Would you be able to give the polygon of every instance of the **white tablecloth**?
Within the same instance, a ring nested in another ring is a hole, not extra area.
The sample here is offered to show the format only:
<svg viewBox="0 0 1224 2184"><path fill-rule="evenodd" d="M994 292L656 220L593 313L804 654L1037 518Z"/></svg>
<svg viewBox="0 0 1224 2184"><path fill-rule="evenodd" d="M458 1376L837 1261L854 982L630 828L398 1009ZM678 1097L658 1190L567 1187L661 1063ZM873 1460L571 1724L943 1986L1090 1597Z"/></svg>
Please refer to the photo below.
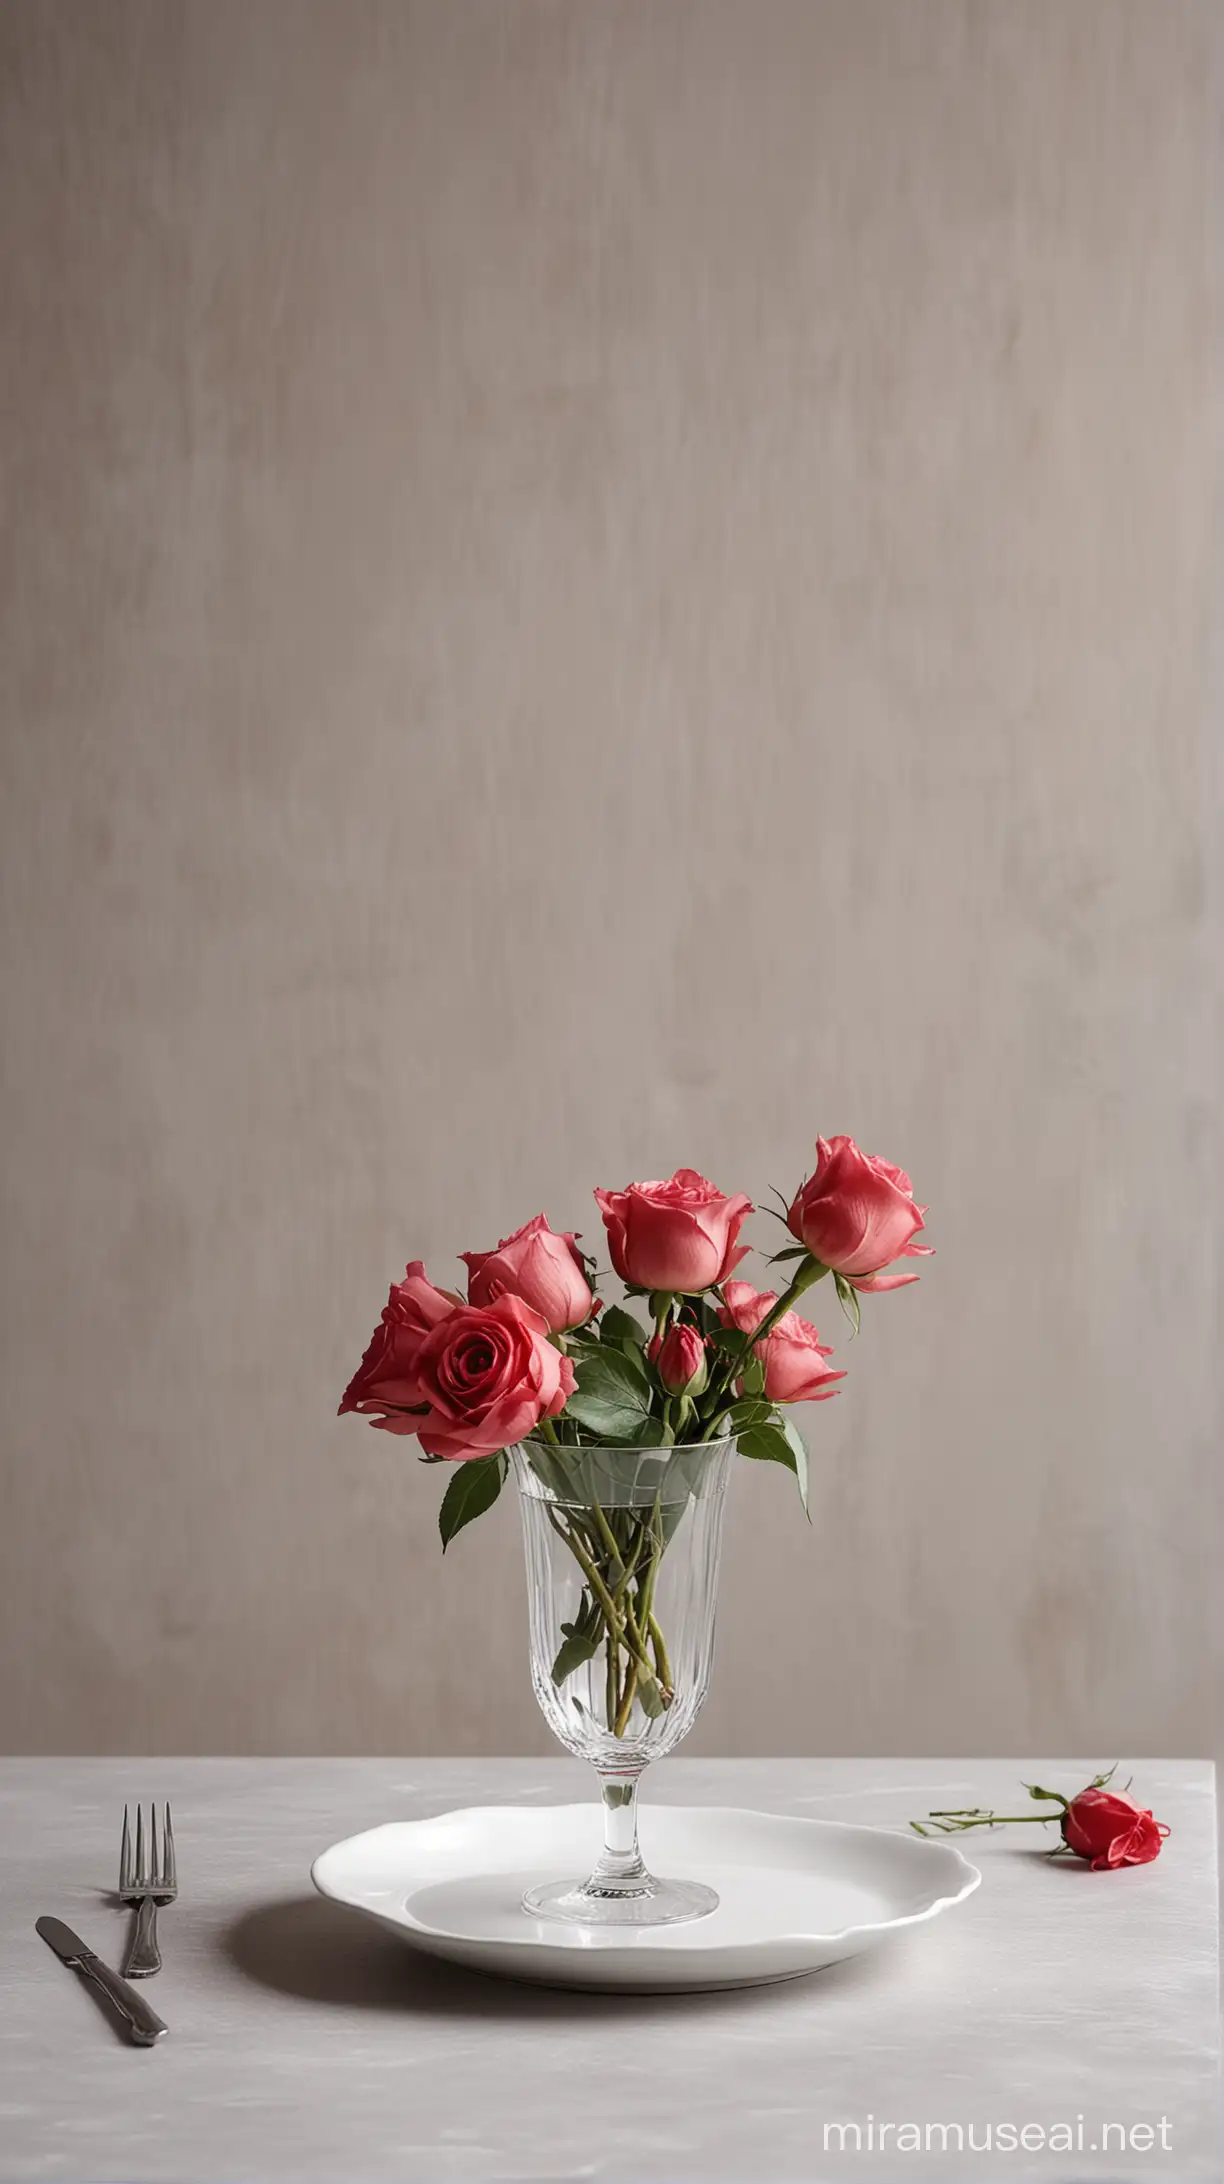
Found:
<svg viewBox="0 0 1224 2184"><path fill-rule="evenodd" d="M1196 1761L1143 1763L1135 1787L1173 1831L1158 1862L1112 1876L1038 1856L1032 1828L964 1839L985 1880L967 1904L879 1951L805 1981L738 1994L652 1999L565 1994L486 1981L418 1957L388 1933L311 1893L309 1862L327 1843L371 1825L477 1802L569 1800L591 1787L585 1770L571 1761L211 1760L0 1761L0 2181L10 2184L489 2184L489 2180L615 2179L620 2184L931 2180L1220 2179L1217 2126L1216 1839L1211 1768ZM648 1856L650 1800L736 1804L898 1827L932 1806L1014 1803L1021 1776L1076 1787L1096 1762L690 1761L667 1760L645 1779L642 1834ZM121 1957L127 1917L112 1900L123 1801L156 1795L174 1801L181 1897L162 1917L165 1970L144 1989L173 2029L154 2051L133 2050L33 1931L38 1913L58 1912L112 1963ZM943 2123L977 2139L1003 2123L1078 2131L1083 2150L911 2151L900 2127Z"/></svg>

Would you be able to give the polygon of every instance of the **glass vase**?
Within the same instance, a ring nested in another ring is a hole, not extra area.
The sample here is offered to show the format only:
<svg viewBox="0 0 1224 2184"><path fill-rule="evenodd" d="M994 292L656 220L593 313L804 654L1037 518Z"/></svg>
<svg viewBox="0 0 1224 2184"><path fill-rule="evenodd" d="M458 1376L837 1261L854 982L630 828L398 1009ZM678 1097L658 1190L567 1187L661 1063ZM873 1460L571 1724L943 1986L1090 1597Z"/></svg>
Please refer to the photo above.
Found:
<svg viewBox="0 0 1224 2184"><path fill-rule="evenodd" d="M552 1732L569 1751L592 1762L601 1781L604 1851L589 1878L551 1880L527 1892L523 1907L534 1915L600 1926L654 1926L702 1917L717 1906L717 1893L700 1882L653 1877L642 1862L637 1836L637 1787L647 1763L672 1751L691 1728L706 1694L712 1661L723 1508L734 1440L659 1448L518 1446L511 1451L523 1519L529 1601L531 1672L537 1700Z"/></svg>

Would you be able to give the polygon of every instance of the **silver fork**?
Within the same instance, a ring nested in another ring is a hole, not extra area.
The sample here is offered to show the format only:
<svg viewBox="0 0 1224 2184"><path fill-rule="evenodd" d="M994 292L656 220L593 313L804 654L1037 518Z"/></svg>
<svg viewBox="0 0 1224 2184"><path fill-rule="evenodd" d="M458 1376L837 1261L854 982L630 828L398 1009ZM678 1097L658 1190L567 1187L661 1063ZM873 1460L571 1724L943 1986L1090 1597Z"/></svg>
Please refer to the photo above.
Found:
<svg viewBox="0 0 1224 2184"><path fill-rule="evenodd" d="M124 1903L137 1907L137 1916L123 1972L129 1977L142 1977L158 1972L162 1963L157 1938L156 1920L158 1906L174 1901L177 1894L175 1849L170 1805L165 1803L160 1858L156 1808L150 1805L147 1844L141 1805L137 1806L134 1858L127 1806L124 1812L118 1894Z"/></svg>

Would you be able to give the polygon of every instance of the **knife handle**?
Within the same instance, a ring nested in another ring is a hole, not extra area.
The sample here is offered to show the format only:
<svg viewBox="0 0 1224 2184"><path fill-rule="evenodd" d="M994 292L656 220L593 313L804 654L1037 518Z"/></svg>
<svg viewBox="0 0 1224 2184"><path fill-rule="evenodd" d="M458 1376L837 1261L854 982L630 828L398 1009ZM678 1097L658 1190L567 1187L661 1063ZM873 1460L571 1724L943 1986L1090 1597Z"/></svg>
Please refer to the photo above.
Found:
<svg viewBox="0 0 1224 2184"><path fill-rule="evenodd" d="M99 1958L92 1954L77 1960L81 1972L101 1990L127 2025L134 2043L149 2047L166 2035L168 2028L138 1991Z"/></svg>

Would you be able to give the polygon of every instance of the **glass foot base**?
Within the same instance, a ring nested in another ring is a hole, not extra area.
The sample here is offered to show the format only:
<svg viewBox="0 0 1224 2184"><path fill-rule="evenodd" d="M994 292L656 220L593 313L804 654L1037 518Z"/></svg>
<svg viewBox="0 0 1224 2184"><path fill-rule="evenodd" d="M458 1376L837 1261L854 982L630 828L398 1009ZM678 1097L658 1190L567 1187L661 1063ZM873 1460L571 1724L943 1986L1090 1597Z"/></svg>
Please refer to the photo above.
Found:
<svg viewBox="0 0 1224 2184"><path fill-rule="evenodd" d="M523 1908L529 1915L591 1926L644 1928L700 1919L718 1908L718 1893L703 1883L664 1879L643 1875L640 1883L619 1886L564 1880L539 1885L524 1893Z"/></svg>

